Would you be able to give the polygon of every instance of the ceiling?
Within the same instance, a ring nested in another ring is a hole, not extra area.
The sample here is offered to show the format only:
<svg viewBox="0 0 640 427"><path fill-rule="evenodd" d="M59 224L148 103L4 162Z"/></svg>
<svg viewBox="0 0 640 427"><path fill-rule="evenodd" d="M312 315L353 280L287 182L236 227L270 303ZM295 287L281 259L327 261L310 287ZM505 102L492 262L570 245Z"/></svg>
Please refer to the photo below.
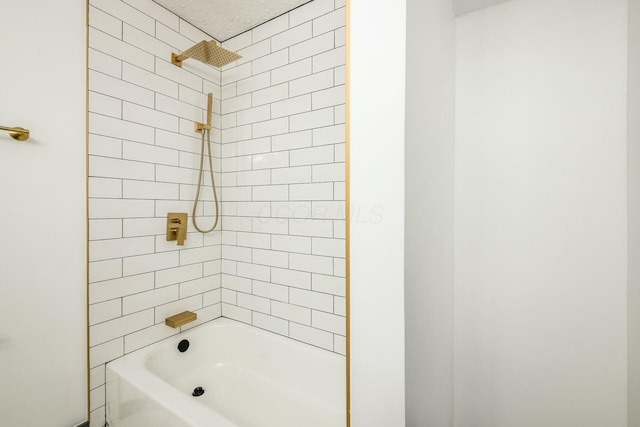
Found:
<svg viewBox="0 0 640 427"><path fill-rule="evenodd" d="M453 5L454 9L456 15L461 15L480 9L491 6L508 1L509 0L452 0Z"/></svg>
<svg viewBox="0 0 640 427"><path fill-rule="evenodd" d="M306 3L311 0L154 0L154 1L207 33L219 41L223 41L241 33Z"/></svg>

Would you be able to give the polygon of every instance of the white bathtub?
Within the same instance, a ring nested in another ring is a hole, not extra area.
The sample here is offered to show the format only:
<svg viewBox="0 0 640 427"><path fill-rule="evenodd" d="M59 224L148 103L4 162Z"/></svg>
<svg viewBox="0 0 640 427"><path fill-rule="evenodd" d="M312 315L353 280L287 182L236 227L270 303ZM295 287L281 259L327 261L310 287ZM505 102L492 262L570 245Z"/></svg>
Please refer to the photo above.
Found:
<svg viewBox="0 0 640 427"><path fill-rule="evenodd" d="M186 426L209 427L342 427L346 426L345 357L225 318L221 318L124 356L107 364L107 421L111 427L179 427ZM183 339L189 340L191 347L184 353L178 352L177 345ZM192 397L195 387L204 387L205 393L198 397Z"/></svg>

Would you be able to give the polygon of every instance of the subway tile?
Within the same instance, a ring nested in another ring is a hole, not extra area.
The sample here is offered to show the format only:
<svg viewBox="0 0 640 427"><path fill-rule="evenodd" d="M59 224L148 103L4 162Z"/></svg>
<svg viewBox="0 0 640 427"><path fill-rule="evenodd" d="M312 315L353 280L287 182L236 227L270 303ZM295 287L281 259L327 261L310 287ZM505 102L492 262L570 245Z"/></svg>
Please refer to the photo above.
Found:
<svg viewBox="0 0 640 427"><path fill-rule="evenodd" d="M221 284L220 277L218 274L213 276L206 276L202 278L180 283L179 288L180 298L186 298L197 294L201 294L205 292L220 288Z"/></svg>
<svg viewBox="0 0 640 427"><path fill-rule="evenodd" d="M122 154L122 140L99 135L89 134L89 144L88 155L97 156L117 158L121 158Z"/></svg>
<svg viewBox="0 0 640 427"><path fill-rule="evenodd" d="M346 67L344 66L339 66L341 67L336 67L334 70L334 84L337 85L342 85L346 84Z"/></svg>
<svg viewBox="0 0 640 427"><path fill-rule="evenodd" d="M319 110L313 111L296 115L290 117L290 128L291 132L333 125L334 123L334 112L332 107Z"/></svg>
<svg viewBox="0 0 640 427"><path fill-rule="evenodd" d="M145 180L154 180L154 166L151 164L125 160L102 157L94 156L89 156L89 177L119 178Z"/></svg>
<svg viewBox="0 0 640 427"><path fill-rule="evenodd" d="M240 95L232 98L226 99L222 101L222 113L226 114L249 108L251 107L251 95L247 93L247 94Z"/></svg>
<svg viewBox="0 0 640 427"><path fill-rule="evenodd" d="M118 218L119 219L101 219L89 220L89 240L96 240L118 238L123 237L123 232L122 220Z"/></svg>
<svg viewBox="0 0 640 427"><path fill-rule="evenodd" d="M252 106L257 106L278 101L280 100L287 99L289 95L289 83L282 83L268 88L256 91L251 93L252 101Z"/></svg>
<svg viewBox="0 0 640 427"><path fill-rule="evenodd" d="M159 147L147 144L143 144L127 141L123 141L123 159L134 160L150 163L170 165L177 166L179 162L179 152L176 150Z"/></svg>
<svg viewBox="0 0 640 427"><path fill-rule="evenodd" d="M119 139L123 139L153 144L154 136L153 128L146 126L93 113L89 113L89 132L95 134Z"/></svg>
<svg viewBox="0 0 640 427"><path fill-rule="evenodd" d="M317 292L301 289L290 289L289 293L290 303L301 306L311 308L315 310L319 310L330 313L333 313L333 297L334 296Z"/></svg>
<svg viewBox="0 0 640 427"><path fill-rule="evenodd" d="M334 221L334 238L346 238L345 220L343 219L344 220L338 221ZM344 218L344 214L343 217Z"/></svg>
<svg viewBox="0 0 640 427"><path fill-rule="evenodd" d="M290 200L333 200L333 192L334 188L331 183L314 183L312 184L291 184L289 188L289 194Z"/></svg>
<svg viewBox="0 0 640 427"><path fill-rule="evenodd" d="M261 40L263 41L256 42L244 48L237 51L236 53L242 56L237 62L238 65L255 60L256 59L262 57L271 53L270 40Z"/></svg>
<svg viewBox="0 0 640 427"><path fill-rule="evenodd" d="M122 300L122 310L124 315L133 313L178 300L178 285L173 285L125 297Z"/></svg>
<svg viewBox="0 0 640 427"><path fill-rule="evenodd" d="M179 188L177 184L162 183L158 182L140 181L124 180L122 185L123 187L123 198L142 199L178 199Z"/></svg>
<svg viewBox="0 0 640 427"><path fill-rule="evenodd" d="M115 299L98 303L89 305L89 325L93 325L119 317L122 315L122 302L120 298Z"/></svg>
<svg viewBox="0 0 640 427"><path fill-rule="evenodd" d="M345 243L343 239L325 238L312 238L312 254L317 255L321 255L334 257L338 257L345 258Z"/></svg>
<svg viewBox="0 0 640 427"><path fill-rule="evenodd" d="M218 290L209 291L204 293L203 296L203 307L209 306L215 304L219 304L221 301L221 289L216 289Z"/></svg>
<svg viewBox="0 0 640 427"><path fill-rule="evenodd" d="M275 85L310 75L312 72L312 58L307 58L272 70L271 71L271 84Z"/></svg>
<svg viewBox="0 0 640 427"><path fill-rule="evenodd" d="M165 60L156 57L155 64L155 73L159 75L195 90L202 90L203 80L202 78L182 68L176 66Z"/></svg>
<svg viewBox="0 0 640 427"><path fill-rule="evenodd" d="M221 317L221 308L220 304L214 304L202 308L196 311L198 318L194 321L187 324L181 327L181 332L195 327L201 324L215 319Z"/></svg>
<svg viewBox="0 0 640 427"><path fill-rule="evenodd" d="M125 0L126 3L165 25L177 31L179 28L179 20L178 16L156 3L145 0Z"/></svg>
<svg viewBox="0 0 640 427"><path fill-rule="evenodd" d="M291 63L314 55L334 49L335 38L333 33L325 33L327 34L320 35L308 40L292 46L289 49L289 59Z"/></svg>
<svg viewBox="0 0 640 427"><path fill-rule="evenodd" d="M346 336L334 335L334 347L333 351L336 353L343 355L346 355Z"/></svg>
<svg viewBox="0 0 640 427"><path fill-rule="evenodd" d="M311 310L308 308L298 306L272 300L271 303L271 314L277 317L295 322L310 325L311 323Z"/></svg>
<svg viewBox="0 0 640 427"><path fill-rule="evenodd" d="M149 90L173 97L178 97L178 91L179 85L175 82L146 70L127 63L124 63L122 67L122 77L124 81L132 83L148 90ZM154 104L152 102L148 107Z"/></svg>
<svg viewBox="0 0 640 427"><path fill-rule="evenodd" d="M313 170L313 182L345 181L345 173L346 172L345 163L339 162L341 163L333 163L321 165L316 165L312 166Z"/></svg>
<svg viewBox="0 0 640 427"><path fill-rule="evenodd" d="M329 313L314 310L312 313L312 327L341 335L346 335L346 321L345 317L339 316Z"/></svg>
<svg viewBox="0 0 640 427"><path fill-rule="evenodd" d="M340 144L335 144L334 146L334 150L335 152L334 157L336 162L345 162L346 160L346 146L345 142Z"/></svg>
<svg viewBox="0 0 640 427"><path fill-rule="evenodd" d="M271 237L269 234L253 233L237 232L237 245L240 246L254 248L269 249L271 245Z"/></svg>
<svg viewBox="0 0 640 427"><path fill-rule="evenodd" d="M128 43L141 49L157 57L164 58L170 57L173 48L166 43L151 35L149 35L130 25L124 23L123 32L123 40Z"/></svg>
<svg viewBox="0 0 640 427"><path fill-rule="evenodd" d="M276 268L271 268L271 282L274 283L302 289L311 289L311 274L308 272L296 271L288 269Z"/></svg>
<svg viewBox="0 0 640 427"><path fill-rule="evenodd" d="M331 31L335 30L346 25L346 13L345 15L346 8L339 8L332 12L328 13L313 20L313 36L315 36Z"/></svg>
<svg viewBox="0 0 640 427"><path fill-rule="evenodd" d="M234 290L222 288L221 291L221 302L227 303L228 304L237 305L237 298L238 292Z"/></svg>
<svg viewBox="0 0 640 427"><path fill-rule="evenodd" d="M333 87L334 83L333 78L333 71L331 70L324 71L294 80L289 83L289 95L292 97L325 89Z"/></svg>
<svg viewBox="0 0 640 427"><path fill-rule="evenodd" d="M333 11L334 9L334 0L316 0L307 4L302 7L297 8L289 12L289 17L290 25L293 26L297 25L303 22L309 21L317 17Z"/></svg>
<svg viewBox="0 0 640 427"><path fill-rule="evenodd" d="M236 83L237 95L247 94L251 92L269 87L271 84L270 73L266 72L265 73L259 74L252 77L241 80Z"/></svg>
<svg viewBox="0 0 640 427"><path fill-rule="evenodd" d="M190 265L160 270L155 272L155 287L158 288L192 280L200 278L203 276L203 266L200 264L194 264Z"/></svg>
<svg viewBox="0 0 640 427"><path fill-rule="evenodd" d="M185 311L195 311L202 308L202 295L198 294L187 298L180 299L177 301L155 307L155 323L160 325L165 329L173 330L172 328L168 328L164 323L166 318Z"/></svg>
<svg viewBox="0 0 640 427"><path fill-rule="evenodd" d="M230 201L252 201L252 187L230 187L228 188L222 188L221 195L223 200Z"/></svg>
<svg viewBox="0 0 640 427"><path fill-rule="evenodd" d="M234 217L227 217L223 219L223 225L225 230L234 231L239 231L252 232L252 218Z"/></svg>
<svg viewBox="0 0 640 427"><path fill-rule="evenodd" d="M206 94L201 92L182 85L178 85L178 99L183 102L202 109L206 108L208 100ZM214 94L214 99L219 93L218 89Z"/></svg>
<svg viewBox="0 0 640 427"><path fill-rule="evenodd" d="M291 252L304 253L311 254L311 238L309 237L298 236L280 235L273 235L271 239L271 243L272 249L277 250Z"/></svg>
<svg viewBox="0 0 640 427"><path fill-rule="evenodd" d="M271 175L271 179L273 184L307 183L311 182L311 166L302 166L300 167L295 167L276 169L272 170Z"/></svg>
<svg viewBox="0 0 640 427"><path fill-rule="evenodd" d="M311 217L311 210L312 206L310 201L281 201L283 202L272 201L271 204L271 216L275 218L296 218L305 219Z"/></svg>
<svg viewBox="0 0 640 427"><path fill-rule="evenodd" d="M252 32L250 31L248 32L242 33L227 40L221 44L224 48L235 52L250 45L252 42Z"/></svg>
<svg viewBox="0 0 640 427"><path fill-rule="evenodd" d="M344 143L346 138L346 130L345 125L341 124L337 125L313 129L313 146L333 144Z"/></svg>
<svg viewBox="0 0 640 427"><path fill-rule="evenodd" d="M346 283L344 278L328 275L312 273L312 290L315 291L344 297L346 294Z"/></svg>
<svg viewBox="0 0 640 427"><path fill-rule="evenodd" d="M218 254L216 252L213 247L203 247L201 248L197 248L182 250L180 252L180 265L182 266L190 264L199 263L213 260L219 258Z"/></svg>
<svg viewBox="0 0 640 427"><path fill-rule="evenodd" d="M263 185L270 184L271 178L271 172L267 169L262 170L248 171L242 171L237 173L237 185L243 186L250 185Z"/></svg>
<svg viewBox="0 0 640 427"><path fill-rule="evenodd" d="M266 266L258 265L250 263L246 263L238 262L237 267L237 272L238 276L257 280L264 281L270 281L270 268Z"/></svg>
<svg viewBox="0 0 640 427"><path fill-rule="evenodd" d="M163 165L155 165L155 177L156 181L161 182L184 184L192 184L197 182L198 172L197 170Z"/></svg>
<svg viewBox="0 0 640 427"><path fill-rule="evenodd" d="M210 39L210 36L204 32L183 19L179 19L179 32L186 37L193 41L194 43L197 42Z"/></svg>
<svg viewBox="0 0 640 427"><path fill-rule="evenodd" d="M288 266L288 253L279 251L258 249L252 249L252 262L256 264L274 266L274 267L287 268Z"/></svg>
<svg viewBox="0 0 640 427"><path fill-rule="evenodd" d="M235 291L240 292L250 293L252 285L251 279L234 275L228 274L222 274L222 288L225 290L231 290Z"/></svg>
<svg viewBox="0 0 640 427"><path fill-rule="evenodd" d="M345 87L346 86L342 85L316 92L312 94L312 106L314 110L328 107L341 105L345 103Z"/></svg>
<svg viewBox="0 0 640 427"><path fill-rule="evenodd" d="M288 221L278 218L251 218L251 231L262 233L283 234L288 234L289 230L289 226Z"/></svg>
<svg viewBox="0 0 640 427"><path fill-rule="evenodd" d="M288 192L290 188L286 185L268 185L264 186L256 186L252 187L252 201L271 201L288 200L289 196Z"/></svg>
<svg viewBox="0 0 640 427"><path fill-rule="evenodd" d="M297 235L313 237L333 237L333 220L315 219L291 219L289 226L289 231L291 235Z"/></svg>
<svg viewBox="0 0 640 427"><path fill-rule="evenodd" d="M272 138L272 150L275 151L289 150L299 148L312 147L312 131L308 129L307 131L295 132L274 136Z"/></svg>
<svg viewBox="0 0 640 427"><path fill-rule="evenodd" d="M136 350L162 340L170 337L179 333L179 330L167 327L164 323L158 323L154 325L132 333L124 337L124 345L126 353L129 353Z"/></svg>
<svg viewBox="0 0 640 427"><path fill-rule="evenodd" d="M260 74L285 65L289 64L289 52L286 48L273 53L254 60L251 63L252 70L254 75Z"/></svg>
<svg viewBox="0 0 640 427"><path fill-rule="evenodd" d="M127 276L160 270L166 268L170 268L178 266L179 260L179 256L178 252L168 252L164 253L158 253L136 256L130 256L123 259L123 274Z"/></svg>
<svg viewBox="0 0 640 427"><path fill-rule="evenodd" d="M231 83L251 77L252 73L252 63L246 63L237 66L233 68L227 70L222 74L221 85L225 86ZM259 74L258 72L254 74Z"/></svg>
<svg viewBox="0 0 640 427"><path fill-rule="evenodd" d="M151 200L132 200L110 199L89 199L89 219L104 219L130 217L152 217L154 210L154 202Z"/></svg>
<svg viewBox="0 0 640 427"><path fill-rule="evenodd" d="M264 105L257 107L251 108L237 112L237 126L258 122L265 121L271 119L271 105Z"/></svg>
<svg viewBox="0 0 640 427"><path fill-rule="evenodd" d="M238 203L236 215L241 216L264 217L269 217L271 212L270 205L270 201L247 201ZM246 188L250 190L252 188Z"/></svg>
<svg viewBox="0 0 640 427"><path fill-rule="evenodd" d="M154 59L153 55L101 31L97 30L93 28L89 28L89 46L94 49L101 52L148 70L153 72L154 66Z"/></svg>
<svg viewBox="0 0 640 427"><path fill-rule="evenodd" d="M160 94L156 94L155 106L157 110L192 121L198 121L202 122L204 117L202 108Z"/></svg>
<svg viewBox="0 0 640 427"><path fill-rule="evenodd" d="M93 177L89 177L88 184L88 195L92 198L122 198L122 181L119 179Z"/></svg>
<svg viewBox="0 0 640 427"><path fill-rule="evenodd" d="M189 48L194 44L192 40L179 33L177 29L173 29L161 23L156 23L156 38L181 51L187 50Z"/></svg>
<svg viewBox="0 0 640 427"><path fill-rule="evenodd" d="M164 234L166 227L166 218L124 218L122 221L123 237L151 236L158 234ZM153 216L153 210L150 215Z"/></svg>
<svg viewBox="0 0 640 427"><path fill-rule="evenodd" d="M265 121L252 124L252 134L254 138L258 138L275 135L287 133L289 130L289 119L285 117L281 118Z"/></svg>
<svg viewBox="0 0 640 427"><path fill-rule="evenodd" d="M345 203L342 201L313 201L312 204L311 218L316 219L334 219L345 220Z"/></svg>
<svg viewBox="0 0 640 427"><path fill-rule="evenodd" d="M152 325L154 317L153 308L133 314L124 316L89 327L90 346L101 344Z"/></svg>
<svg viewBox="0 0 640 427"><path fill-rule="evenodd" d="M251 135L252 129L250 125L245 125L222 130L222 143L228 143L250 139L252 134ZM224 162L222 166L226 166ZM227 160L225 158L225 163Z"/></svg>
<svg viewBox="0 0 640 427"><path fill-rule="evenodd" d="M270 313L270 300L268 299L253 295L244 293L238 293L237 298L237 306L245 308L254 311L256 311L268 314Z"/></svg>
<svg viewBox="0 0 640 427"><path fill-rule="evenodd" d="M312 69L313 73L318 73L327 70L332 71L332 70L345 65L346 59L346 52L345 47L339 47L313 56L313 64ZM344 70L341 76L342 81L340 83L336 81L335 84L344 84Z"/></svg>
<svg viewBox="0 0 640 427"><path fill-rule="evenodd" d="M154 103L154 95L153 91L102 73L97 71L89 70L89 90L105 95L137 104L149 107L153 107Z"/></svg>
<svg viewBox="0 0 640 427"><path fill-rule="evenodd" d="M160 129L155 129L155 144L158 146L175 149L191 153L197 153L199 156L201 145L199 138L192 137L173 132L164 131Z"/></svg>
<svg viewBox="0 0 640 427"><path fill-rule="evenodd" d="M97 71L118 78L122 78L122 61L110 55L108 55L90 47L88 50L88 69Z"/></svg>
<svg viewBox="0 0 640 427"><path fill-rule="evenodd" d="M274 152L272 153L252 155L252 167L254 170L263 169L268 169L284 167L289 167L289 152Z"/></svg>
<svg viewBox="0 0 640 427"><path fill-rule="evenodd" d="M312 22L306 22L274 36L271 39L271 45L274 52L306 40L312 37Z"/></svg>
<svg viewBox="0 0 640 427"><path fill-rule="evenodd" d="M158 128L176 132L178 129L178 118L172 115L148 108L126 102L123 105L123 119L133 122L139 123Z"/></svg>
<svg viewBox="0 0 640 427"><path fill-rule="evenodd" d="M334 123L336 124L340 124L345 123L346 119L346 108L344 104L342 105L338 105L334 107Z"/></svg>
<svg viewBox="0 0 640 427"><path fill-rule="evenodd" d="M288 301L288 287L286 286L254 280L252 284L252 290L253 294L264 297L269 299L281 301L286 302Z"/></svg>
<svg viewBox="0 0 640 427"><path fill-rule="evenodd" d="M108 96L93 91L89 91L89 99L88 110L91 112L113 117L120 119L122 116L122 101L116 98Z"/></svg>
<svg viewBox="0 0 640 427"><path fill-rule="evenodd" d="M342 277L346 277L346 260L343 258L334 258L333 262L334 264L334 275L337 276Z"/></svg>
<svg viewBox="0 0 640 427"><path fill-rule="evenodd" d="M335 296L334 299L334 314L340 315L342 316L346 316L346 298L344 297Z"/></svg>
<svg viewBox="0 0 640 427"><path fill-rule="evenodd" d="M310 111L312 105L311 94L291 98L271 104L271 116L274 118L282 117Z"/></svg>
<svg viewBox="0 0 640 427"><path fill-rule="evenodd" d="M89 349L89 356L90 364L89 368L93 368L122 356L124 353L124 347L123 338L119 337L111 341L98 345L94 346Z"/></svg>
<svg viewBox="0 0 640 427"><path fill-rule="evenodd" d="M106 259L127 257L142 254L147 254L152 253L154 249L153 238L149 237L138 237L134 238L129 238L102 240L89 242L89 261L97 261Z"/></svg>
<svg viewBox="0 0 640 427"><path fill-rule="evenodd" d="M253 322L252 324L256 327L270 331L278 334L288 336L288 323L286 320L271 316L258 312L254 312L252 317Z"/></svg>
<svg viewBox="0 0 640 427"><path fill-rule="evenodd" d="M90 262L89 265L89 283L118 278L122 277L122 259L111 259L109 260Z"/></svg>
<svg viewBox="0 0 640 427"><path fill-rule="evenodd" d="M286 30L289 28L289 21L287 13L280 16L264 23L252 29L252 38L253 44L273 36Z"/></svg>
<svg viewBox="0 0 640 427"><path fill-rule="evenodd" d="M233 260L236 261L251 262L252 257L251 256L251 249L245 247L225 245L222 249L225 259Z"/></svg>
<svg viewBox="0 0 640 427"><path fill-rule="evenodd" d="M113 16L123 21L128 23L137 28L149 34L153 35L155 31L155 21L149 16L121 1L103 0L91 0L91 5L96 7Z"/></svg>
<svg viewBox="0 0 640 427"><path fill-rule="evenodd" d="M290 323L290 337L297 340L319 347L329 350L333 350L333 334L318 329L295 323Z"/></svg>
<svg viewBox="0 0 640 427"><path fill-rule="evenodd" d="M334 200L345 200L345 183L343 182L335 182L334 185Z"/></svg>
<svg viewBox="0 0 640 427"><path fill-rule="evenodd" d="M294 150L290 151L290 162L291 166L317 165L324 163L332 163L334 160L334 150L333 146L321 146L317 147ZM313 177L315 181L315 176L313 176Z"/></svg>
<svg viewBox="0 0 640 427"><path fill-rule="evenodd" d="M106 416L106 413L105 406L102 406L89 413L89 419L90 423L95 425L100 423L104 421Z"/></svg>
<svg viewBox="0 0 640 427"><path fill-rule="evenodd" d="M222 303L222 316L230 318L242 322L250 324L251 322L251 311L247 309L228 304Z"/></svg>
<svg viewBox="0 0 640 427"><path fill-rule="evenodd" d="M103 385L93 390L90 390L89 395L89 411L96 411L99 407L104 407L105 403L106 391L106 387L107 386Z"/></svg>
<svg viewBox="0 0 640 427"><path fill-rule="evenodd" d="M325 257L313 255L291 253L290 255L289 264L291 269L323 274L333 274L333 259L329 257Z"/></svg>
<svg viewBox="0 0 640 427"><path fill-rule="evenodd" d="M89 389L92 390L101 385L105 384L106 378L105 371L106 365L101 365L91 369L89 373Z"/></svg>

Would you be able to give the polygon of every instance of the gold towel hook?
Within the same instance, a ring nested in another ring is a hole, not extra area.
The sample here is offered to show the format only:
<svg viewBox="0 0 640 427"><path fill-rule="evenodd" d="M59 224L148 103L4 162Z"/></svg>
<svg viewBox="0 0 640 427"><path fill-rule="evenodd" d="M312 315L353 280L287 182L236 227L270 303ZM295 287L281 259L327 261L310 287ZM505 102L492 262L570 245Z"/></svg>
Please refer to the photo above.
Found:
<svg viewBox="0 0 640 427"><path fill-rule="evenodd" d="M0 130L8 131L10 136L14 139L20 141L24 141L28 139L29 137L29 130L19 127L10 127L0 126Z"/></svg>

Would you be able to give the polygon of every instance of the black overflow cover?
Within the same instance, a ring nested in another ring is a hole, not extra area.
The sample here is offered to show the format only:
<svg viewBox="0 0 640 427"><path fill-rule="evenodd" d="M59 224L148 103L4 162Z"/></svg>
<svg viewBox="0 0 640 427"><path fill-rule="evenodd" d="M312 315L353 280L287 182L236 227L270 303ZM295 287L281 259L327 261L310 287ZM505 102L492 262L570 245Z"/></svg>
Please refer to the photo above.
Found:
<svg viewBox="0 0 640 427"><path fill-rule="evenodd" d="M180 352L184 352L187 351L190 345L189 341L185 339L184 339L179 342L178 347L177 347Z"/></svg>
<svg viewBox="0 0 640 427"><path fill-rule="evenodd" d="M206 391L201 387L196 387L193 392L192 395L192 396L197 397L202 395Z"/></svg>

